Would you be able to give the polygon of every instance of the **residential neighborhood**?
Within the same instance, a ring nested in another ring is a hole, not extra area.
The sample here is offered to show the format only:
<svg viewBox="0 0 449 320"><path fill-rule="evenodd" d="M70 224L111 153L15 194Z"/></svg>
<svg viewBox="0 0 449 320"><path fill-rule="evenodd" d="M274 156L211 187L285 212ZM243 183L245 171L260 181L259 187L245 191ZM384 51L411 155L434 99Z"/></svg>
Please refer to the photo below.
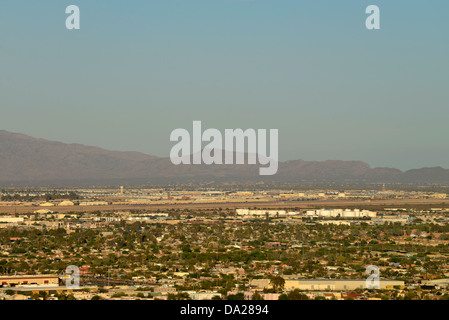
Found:
<svg viewBox="0 0 449 320"><path fill-rule="evenodd" d="M0 216L0 299L66 299L233 300L285 300L330 299L334 300L449 299L447 287L449 283L449 229L447 208L414 209L410 208L383 208L378 210L358 208L320 208L282 207L226 208L219 203L215 208L190 209L185 205L179 208L152 209L148 206L138 209L112 211L98 206L96 211L83 211L83 202L109 202L100 197L84 196L74 192L64 199L49 193L30 213L4 214ZM27 208L29 201L36 201L36 196L13 194L9 192L2 200L20 199ZM70 284L74 276L67 272L69 266L75 268L79 283L77 287ZM57 208L69 206L77 209L60 213ZM238 197L252 196L251 192L242 193Z"/></svg>

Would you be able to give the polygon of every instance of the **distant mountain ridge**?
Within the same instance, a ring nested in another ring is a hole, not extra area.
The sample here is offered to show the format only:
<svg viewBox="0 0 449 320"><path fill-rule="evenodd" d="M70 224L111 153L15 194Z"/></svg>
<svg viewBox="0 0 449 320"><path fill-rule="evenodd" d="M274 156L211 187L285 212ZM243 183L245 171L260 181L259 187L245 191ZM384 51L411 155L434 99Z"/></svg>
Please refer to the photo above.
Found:
<svg viewBox="0 0 449 320"><path fill-rule="evenodd" d="M449 170L439 167L415 169L406 171L392 168L371 168L369 164L361 161L342 161L338 160L314 161L295 160L280 162L277 174L273 176L259 176L259 165L173 165L169 158L162 158L137 152L110 151L97 147L57 142L0 130L0 185L5 186L72 186L129 184L142 185L156 183L161 184L179 182L183 183L207 181L224 182L285 182L291 183L314 182L321 183L325 182L396 183L449 184Z"/></svg>

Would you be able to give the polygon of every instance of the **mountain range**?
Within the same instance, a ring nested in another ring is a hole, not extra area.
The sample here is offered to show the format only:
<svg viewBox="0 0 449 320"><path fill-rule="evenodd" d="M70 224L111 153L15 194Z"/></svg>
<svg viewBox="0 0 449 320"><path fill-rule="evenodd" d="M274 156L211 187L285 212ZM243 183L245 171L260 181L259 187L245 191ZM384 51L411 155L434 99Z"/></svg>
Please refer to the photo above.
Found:
<svg viewBox="0 0 449 320"><path fill-rule="evenodd" d="M67 186L144 185L200 182L231 183L291 183L300 185L304 183L346 183L364 184L377 183L423 184L449 184L449 170L440 167L424 168L403 171L393 168L371 168L369 164L361 161L342 161L338 160L314 161L295 160L280 162L277 174L270 176L259 176L259 165L173 165L169 158L163 158L136 152L111 151L96 147L77 144L67 144L0 130L0 185L5 186Z"/></svg>

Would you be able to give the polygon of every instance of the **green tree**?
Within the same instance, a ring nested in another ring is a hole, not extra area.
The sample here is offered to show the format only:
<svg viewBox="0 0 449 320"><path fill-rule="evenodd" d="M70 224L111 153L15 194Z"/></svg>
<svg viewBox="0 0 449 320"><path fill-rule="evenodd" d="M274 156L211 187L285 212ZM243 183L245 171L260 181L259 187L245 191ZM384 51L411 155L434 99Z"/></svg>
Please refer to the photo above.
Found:
<svg viewBox="0 0 449 320"><path fill-rule="evenodd" d="M252 295L251 301L252 300L264 300L263 296L257 291Z"/></svg>
<svg viewBox="0 0 449 320"><path fill-rule="evenodd" d="M7 289L5 292L5 294L10 295L14 295L14 291L10 289Z"/></svg>
<svg viewBox="0 0 449 320"><path fill-rule="evenodd" d="M238 293L234 295L231 295L233 294L227 296L227 300L244 300L244 294L242 293Z"/></svg>
<svg viewBox="0 0 449 320"><path fill-rule="evenodd" d="M284 289L285 284L285 280L280 276L275 276L271 278L270 283L273 287L276 292L281 291Z"/></svg>
<svg viewBox="0 0 449 320"><path fill-rule="evenodd" d="M309 300L309 297L305 294L301 293L299 289L295 289L291 291L287 294L289 300Z"/></svg>

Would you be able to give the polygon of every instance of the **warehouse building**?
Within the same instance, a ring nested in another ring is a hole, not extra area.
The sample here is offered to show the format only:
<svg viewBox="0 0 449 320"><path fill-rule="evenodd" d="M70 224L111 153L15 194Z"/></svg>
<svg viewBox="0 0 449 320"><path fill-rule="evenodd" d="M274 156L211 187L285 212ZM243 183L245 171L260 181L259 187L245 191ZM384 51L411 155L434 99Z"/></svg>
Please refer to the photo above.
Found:
<svg viewBox="0 0 449 320"><path fill-rule="evenodd" d="M287 290L292 290L296 289L308 291L324 290L325 291L340 291L360 289L367 289L366 279L286 279L284 287ZM379 282L380 289L392 289L395 287L404 287L404 281L380 279Z"/></svg>
<svg viewBox="0 0 449 320"><path fill-rule="evenodd" d="M11 276L0 276L0 281L1 287L15 287L21 285L46 285L59 286L59 279L58 275L13 275Z"/></svg>

